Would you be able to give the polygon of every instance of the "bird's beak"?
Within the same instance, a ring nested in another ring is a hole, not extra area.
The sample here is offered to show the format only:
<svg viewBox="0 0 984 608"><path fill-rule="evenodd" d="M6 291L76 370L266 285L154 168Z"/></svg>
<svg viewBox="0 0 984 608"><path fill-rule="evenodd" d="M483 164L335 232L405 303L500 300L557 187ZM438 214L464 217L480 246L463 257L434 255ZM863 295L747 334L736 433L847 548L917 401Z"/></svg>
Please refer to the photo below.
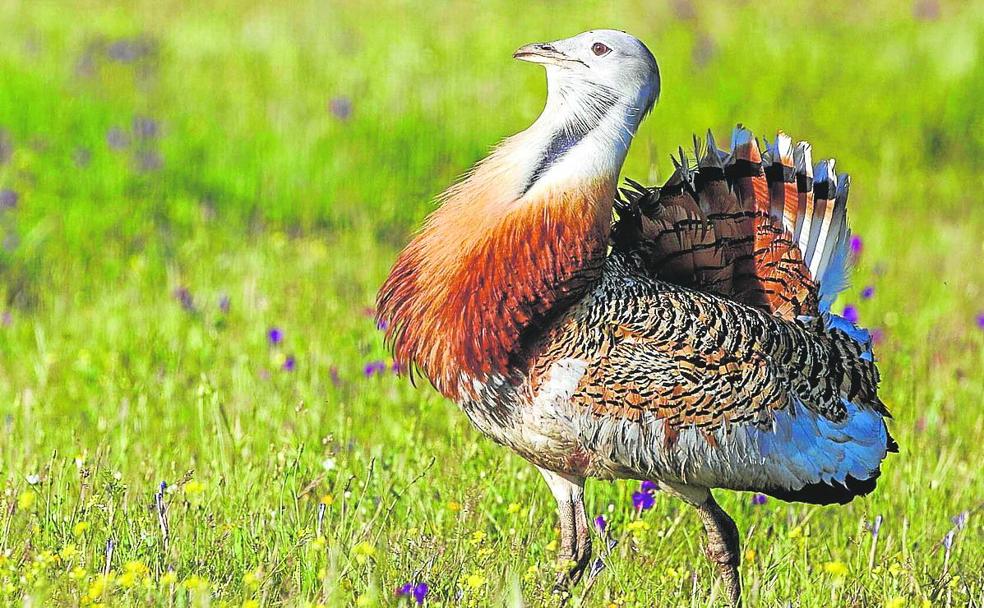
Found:
<svg viewBox="0 0 984 608"><path fill-rule="evenodd" d="M513 57L519 60L533 63L546 64L558 64L561 62L571 60L568 56L557 50L551 43L533 43L521 47L513 53Z"/></svg>

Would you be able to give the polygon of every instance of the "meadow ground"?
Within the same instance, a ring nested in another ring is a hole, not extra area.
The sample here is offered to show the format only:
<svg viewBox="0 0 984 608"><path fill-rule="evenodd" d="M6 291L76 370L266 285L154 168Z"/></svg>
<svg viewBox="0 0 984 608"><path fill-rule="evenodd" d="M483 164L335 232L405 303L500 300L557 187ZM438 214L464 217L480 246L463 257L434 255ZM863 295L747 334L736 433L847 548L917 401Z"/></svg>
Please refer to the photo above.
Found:
<svg viewBox="0 0 984 608"><path fill-rule="evenodd" d="M846 507L812 507L724 492L718 498L744 531L746 596L750 606L980 606L984 585L983 449L984 353L984 182L984 10L979 2L695 2L430 4L333 2L128 2L3 0L0 14L0 605L398 605L397 588L426 582L429 606L549 606L555 543L553 500L531 466L478 435L454 406L393 372L369 309L390 262L440 190L502 137L529 124L545 95L541 70L509 59L517 46L603 26L627 29L648 42L662 65L663 97L636 140L624 174L649 183L667 175L670 152L709 126L722 142L739 120L765 136L780 126L852 174L851 221L863 244L853 285L837 306L854 305L862 324L878 329L883 390L902 452L887 461L877 492ZM704 606L722 599L700 550L701 530L694 512L663 495L645 512L631 504L637 483L593 483L587 489L590 515L604 515L616 545L589 595L578 589L573 606Z"/></svg>

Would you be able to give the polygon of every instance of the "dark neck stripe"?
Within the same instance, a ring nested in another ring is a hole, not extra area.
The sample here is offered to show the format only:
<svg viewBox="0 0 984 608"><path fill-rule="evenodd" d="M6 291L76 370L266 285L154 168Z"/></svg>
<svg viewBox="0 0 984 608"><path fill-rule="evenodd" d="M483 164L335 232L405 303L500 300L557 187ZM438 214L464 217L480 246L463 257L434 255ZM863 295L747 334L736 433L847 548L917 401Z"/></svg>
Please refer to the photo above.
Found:
<svg viewBox="0 0 984 608"><path fill-rule="evenodd" d="M520 196L524 196L541 177L548 170L562 158L572 148L593 130L598 127L608 114L617 104L613 101L612 94L604 89L600 89L597 94L591 94L586 97L590 118L586 120L574 121L569 121L554 133L523 188Z"/></svg>

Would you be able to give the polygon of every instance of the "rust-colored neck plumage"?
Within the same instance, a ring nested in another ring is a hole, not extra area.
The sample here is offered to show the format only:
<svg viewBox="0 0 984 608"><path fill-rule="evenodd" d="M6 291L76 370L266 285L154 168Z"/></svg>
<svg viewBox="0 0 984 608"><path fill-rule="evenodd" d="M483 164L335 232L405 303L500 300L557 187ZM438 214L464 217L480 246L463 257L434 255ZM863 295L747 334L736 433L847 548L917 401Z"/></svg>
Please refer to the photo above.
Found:
<svg viewBox="0 0 984 608"><path fill-rule="evenodd" d="M398 362L417 366L443 394L454 399L473 391L473 381L482 382L493 374L506 375L511 369L525 365L527 342L538 334L550 316L579 297L599 277L607 249L615 182L614 177L554 188L541 188L535 198L516 194L522 178L510 179L510 172L495 168L494 161L483 164L446 194L443 205L429 217L424 227L398 258L378 297L377 315L388 324L387 336Z"/></svg>

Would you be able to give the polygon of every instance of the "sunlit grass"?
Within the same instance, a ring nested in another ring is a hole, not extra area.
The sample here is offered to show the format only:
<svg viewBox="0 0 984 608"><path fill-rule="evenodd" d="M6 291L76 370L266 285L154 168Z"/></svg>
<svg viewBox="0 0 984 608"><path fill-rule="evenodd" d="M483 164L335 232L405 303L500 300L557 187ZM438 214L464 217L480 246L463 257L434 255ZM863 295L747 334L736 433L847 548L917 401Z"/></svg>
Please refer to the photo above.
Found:
<svg viewBox="0 0 984 608"><path fill-rule="evenodd" d="M502 137L529 124L543 102L543 73L508 58L518 45L606 25L627 29L649 42L662 66L664 96L634 144L625 174L647 181L666 176L669 153L709 126L723 143L738 120L765 136L782 127L852 174L852 224L865 243L854 282L841 303L856 305L862 324L881 330L882 390L902 452L888 460L877 492L842 509L752 501L751 495L719 494L745 534L743 574L749 606L963 606L981 599L984 558L981 542L984 333L977 319L984 294L984 209L980 204L984 130L981 10L970 3L838 3L808 9L789 3L523 4L503 1L432 8L394 1L380 4L134 3L111 9L99 3L7 2L0 5L0 485L0 604L75 605L396 605L396 589L425 582L429 606L549 605L554 574L554 501L530 465L478 435L450 403L394 374L367 308L397 249L430 208L432 197ZM589 606L704 606L723 598L702 555L700 525L691 509L664 496L642 514L632 508L633 483L592 483L587 491L590 515L604 515L615 546L589 594L573 600Z"/></svg>

